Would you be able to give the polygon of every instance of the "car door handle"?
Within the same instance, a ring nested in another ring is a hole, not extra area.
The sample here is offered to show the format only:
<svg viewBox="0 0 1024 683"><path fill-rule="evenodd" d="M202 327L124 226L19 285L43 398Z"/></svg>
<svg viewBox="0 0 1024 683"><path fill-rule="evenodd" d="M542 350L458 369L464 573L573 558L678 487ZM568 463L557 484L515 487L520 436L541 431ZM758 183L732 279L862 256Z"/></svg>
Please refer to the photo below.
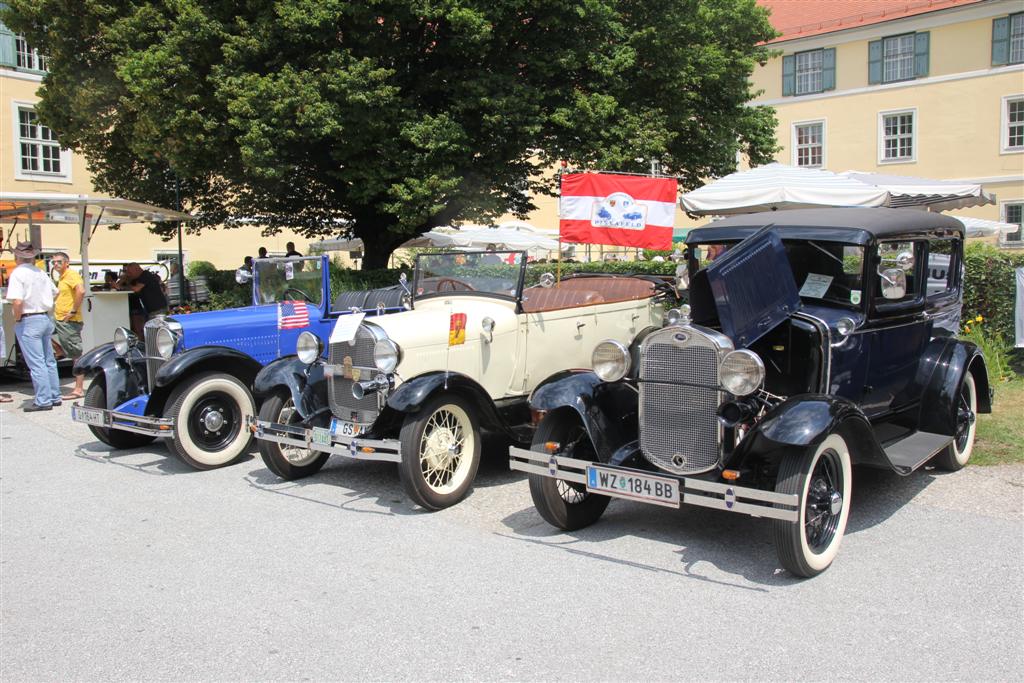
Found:
<svg viewBox="0 0 1024 683"><path fill-rule="evenodd" d="M582 322L577 322L576 324L577 332L579 332L582 328L586 326L586 323Z"/></svg>

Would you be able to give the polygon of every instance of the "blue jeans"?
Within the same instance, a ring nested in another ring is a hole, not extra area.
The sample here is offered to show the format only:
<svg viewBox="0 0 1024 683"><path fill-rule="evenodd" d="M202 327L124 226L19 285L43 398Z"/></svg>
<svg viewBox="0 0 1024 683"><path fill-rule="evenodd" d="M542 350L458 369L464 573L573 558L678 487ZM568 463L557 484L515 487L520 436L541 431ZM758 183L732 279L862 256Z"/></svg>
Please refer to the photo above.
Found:
<svg viewBox="0 0 1024 683"><path fill-rule="evenodd" d="M38 406L49 405L61 399L61 395L56 364L51 341L55 328L53 320L47 315L35 315L22 318L15 326L15 332L21 352L29 368L35 394L34 403Z"/></svg>

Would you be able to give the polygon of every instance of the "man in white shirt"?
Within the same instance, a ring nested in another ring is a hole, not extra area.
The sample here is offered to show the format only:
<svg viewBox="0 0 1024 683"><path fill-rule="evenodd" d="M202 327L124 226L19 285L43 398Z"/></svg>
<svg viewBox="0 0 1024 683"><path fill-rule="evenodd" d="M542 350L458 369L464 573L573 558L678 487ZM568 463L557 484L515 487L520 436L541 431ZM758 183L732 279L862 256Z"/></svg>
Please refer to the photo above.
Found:
<svg viewBox="0 0 1024 683"><path fill-rule="evenodd" d="M53 308L57 288L49 277L34 265L35 250L29 242L19 242L13 251L17 265L10 275L8 282L7 300L12 304L16 338L21 352L29 368L35 394L33 401L24 403L23 410L29 412L48 410L61 404L61 396L56 364L51 339L54 332L54 324L50 314Z"/></svg>

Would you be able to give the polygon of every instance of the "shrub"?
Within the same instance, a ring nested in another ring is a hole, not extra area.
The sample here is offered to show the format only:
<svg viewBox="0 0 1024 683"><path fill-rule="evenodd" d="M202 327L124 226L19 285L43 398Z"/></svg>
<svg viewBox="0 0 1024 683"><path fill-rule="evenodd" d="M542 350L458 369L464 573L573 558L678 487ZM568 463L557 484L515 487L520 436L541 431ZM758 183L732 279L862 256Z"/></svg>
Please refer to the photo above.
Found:
<svg viewBox="0 0 1024 683"><path fill-rule="evenodd" d="M213 264L207 261L193 261L188 264L186 272L187 278L193 278L199 276L204 276L209 277L225 271L218 271Z"/></svg>
<svg viewBox="0 0 1024 683"><path fill-rule="evenodd" d="M986 335L1001 340L1007 349L1014 344L1014 313L1016 290L1014 270L1019 267L1024 267L1024 253L1001 250L991 245L970 243L966 246L964 262L966 268L964 291L963 320L971 320L980 315L984 321Z"/></svg>

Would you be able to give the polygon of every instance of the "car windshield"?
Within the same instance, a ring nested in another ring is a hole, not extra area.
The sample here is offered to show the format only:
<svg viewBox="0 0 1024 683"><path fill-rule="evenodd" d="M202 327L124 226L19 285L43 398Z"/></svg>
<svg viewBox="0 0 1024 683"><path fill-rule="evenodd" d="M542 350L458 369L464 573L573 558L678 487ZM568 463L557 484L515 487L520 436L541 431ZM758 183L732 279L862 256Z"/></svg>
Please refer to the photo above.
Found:
<svg viewBox="0 0 1024 683"><path fill-rule="evenodd" d="M261 304L268 304L292 300L309 302L317 306L321 305L322 295L322 260L318 257L306 257L304 258L277 258L255 259L253 263L256 277L256 301Z"/></svg>
<svg viewBox="0 0 1024 683"><path fill-rule="evenodd" d="M421 254L417 259L415 271L414 296L418 298L434 295L449 295L455 293L484 294L515 298L519 295L525 264L522 252L504 251L489 251L485 252L458 252Z"/></svg>
<svg viewBox="0 0 1024 683"><path fill-rule="evenodd" d="M808 303L825 302L847 306L860 307L863 291L863 274L864 246L811 240L783 240L789 262L801 299ZM697 269L704 267L736 244L732 243L702 244L691 246L692 258Z"/></svg>

